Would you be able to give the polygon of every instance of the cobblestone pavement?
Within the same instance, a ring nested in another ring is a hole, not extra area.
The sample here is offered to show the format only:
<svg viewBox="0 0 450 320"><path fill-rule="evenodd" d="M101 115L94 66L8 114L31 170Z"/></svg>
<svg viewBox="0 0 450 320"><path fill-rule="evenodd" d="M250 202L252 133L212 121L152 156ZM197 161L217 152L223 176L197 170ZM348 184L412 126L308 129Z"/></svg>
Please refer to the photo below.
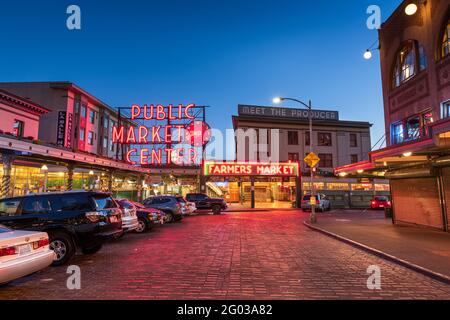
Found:
<svg viewBox="0 0 450 320"><path fill-rule="evenodd" d="M293 211L229 213L221 216L205 215L189 217L179 223L164 226L144 235L131 234L118 241L107 244L99 253L91 256L77 256L71 263L81 267L81 290L67 290L66 283L68 276L66 267L50 268L0 288L0 299L450 299L450 287L392 263L388 262L309 229L302 224L305 214ZM372 291L367 288L367 268L371 265L378 265L381 269L381 291Z"/></svg>

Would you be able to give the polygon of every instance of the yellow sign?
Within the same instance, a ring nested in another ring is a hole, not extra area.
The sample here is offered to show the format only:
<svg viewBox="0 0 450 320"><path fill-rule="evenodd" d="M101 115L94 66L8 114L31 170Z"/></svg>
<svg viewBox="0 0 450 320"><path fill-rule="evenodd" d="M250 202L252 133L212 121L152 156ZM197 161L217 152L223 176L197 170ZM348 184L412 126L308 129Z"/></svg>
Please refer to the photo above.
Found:
<svg viewBox="0 0 450 320"><path fill-rule="evenodd" d="M316 199L316 197L315 196L311 196L310 199L310 205L316 205L317 204Z"/></svg>
<svg viewBox="0 0 450 320"><path fill-rule="evenodd" d="M304 159L305 162L312 168L316 167L316 165L320 162L320 158L313 152L309 153Z"/></svg>

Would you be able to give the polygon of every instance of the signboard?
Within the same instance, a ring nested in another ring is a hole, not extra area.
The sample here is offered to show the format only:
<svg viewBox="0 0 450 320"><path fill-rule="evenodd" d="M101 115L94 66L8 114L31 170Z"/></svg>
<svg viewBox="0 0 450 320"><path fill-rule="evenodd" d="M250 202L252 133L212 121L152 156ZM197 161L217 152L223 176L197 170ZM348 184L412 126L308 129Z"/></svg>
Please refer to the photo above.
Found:
<svg viewBox="0 0 450 320"><path fill-rule="evenodd" d="M69 113L67 119L67 138L66 147L71 148L72 146L72 137L73 119L73 114L71 113Z"/></svg>
<svg viewBox="0 0 450 320"><path fill-rule="evenodd" d="M241 116L249 116L262 117L283 119L292 120L309 120L309 115L311 111L313 121L314 120L331 121L339 121L339 114L337 111L315 110L310 111L306 109L283 108L279 107L251 106L249 105L238 105L238 114Z"/></svg>
<svg viewBox="0 0 450 320"><path fill-rule="evenodd" d="M311 153L307 155L304 159L304 160L308 165L309 167L313 168L320 162L320 158L313 152L311 152Z"/></svg>
<svg viewBox="0 0 450 320"><path fill-rule="evenodd" d="M230 162L204 162L204 175L207 176L280 176L291 177L299 175L299 163L250 163L242 162L244 163Z"/></svg>
<svg viewBox="0 0 450 320"><path fill-rule="evenodd" d="M64 147L65 143L66 127L66 120L67 112L65 111L60 111L58 112L57 125L57 135L56 144L60 147Z"/></svg>
<svg viewBox="0 0 450 320"><path fill-rule="evenodd" d="M112 142L115 143L131 145L125 156L126 161L131 164L144 166L177 164L178 165L192 165L199 164L199 159L203 153L198 149L203 147L208 143L211 136L211 130L207 123L198 119L198 109L194 104L173 106L172 104L166 106L160 105L139 105L135 104L128 108L120 108L130 110L129 116L123 117L121 113L121 119L127 119L126 125L118 125L112 127Z"/></svg>

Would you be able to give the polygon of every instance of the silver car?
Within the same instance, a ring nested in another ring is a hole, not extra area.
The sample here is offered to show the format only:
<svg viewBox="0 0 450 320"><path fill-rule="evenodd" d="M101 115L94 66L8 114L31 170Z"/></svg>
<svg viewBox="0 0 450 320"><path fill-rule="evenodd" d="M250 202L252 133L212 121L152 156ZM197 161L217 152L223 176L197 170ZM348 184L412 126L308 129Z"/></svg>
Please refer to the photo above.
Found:
<svg viewBox="0 0 450 320"><path fill-rule="evenodd" d="M139 223L137 215L137 210L135 206L127 199L118 199L120 200L116 200L120 207L122 211L122 229L126 232L131 232L135 230L139 227Z"/></svg>
<svg viewBox="0 0 450 320"><path fill-rule="evenodd" d="M315 207L317 211L321 211L322 212L331 210L331 204L330 200L328 200L324 194L318 194L314 197L316 197L316 203ZM310 211L311 209L311 196L309 195L305 195L302 200L301 207L303 211Z"/></svg>

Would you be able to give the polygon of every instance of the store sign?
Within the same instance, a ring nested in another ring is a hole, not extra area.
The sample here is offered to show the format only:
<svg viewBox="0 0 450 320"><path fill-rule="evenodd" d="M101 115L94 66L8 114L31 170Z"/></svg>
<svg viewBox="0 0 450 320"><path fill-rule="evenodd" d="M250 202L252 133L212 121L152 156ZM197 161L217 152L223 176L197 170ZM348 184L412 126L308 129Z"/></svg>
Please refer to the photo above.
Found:
<svg viewBox="0 0 450 320"><path fill-rule="evenodd" d="M239 105L238 108L238 114L241 116L253 116L258 117L277 118L281 119L302 120L308 120L311 112L312 120L335 121L339 121L339 113L336 111L316 110L298 109L289 108L257 106Z"/></svg>
<svg viewBox="0 0 450 320"><path fill-rule="evenodd" d="M283 176L290 177L299 175L299 163L252 163L220 162L204 162L204 175L207 176Z"/></svg>
<svg viewBox="0 0 450 320"><path fill-rule="evenodd" d="M185 106L181 105L176 106L170 105L166 106L160 105L133 105L131 108L131 115L128 119L133 124L129 126L114 126L112 129L112 137L113 143L127 144L134 146L126 153L126 161L134 165L138 164L143 166L154 165L181 164L187 165L197 164L200 154L197 148L204 146L209 142L211 135L210 127L203 121L196 120L194 113L195 105L190 104ZM180 144L185 144L191 147L186 148ZM187 125L181 122L188 121ZM156 147L159 146L164 145L164 147ZM137 161L131 159L138 159Z"/></svg>
<svg viewBox="0 0 450 320"><path fill-rule="evenodd" d="M64 147L66 130L66 120L67 112L65 111L59 111L58 113L57 126L57 137L56 142L59 147Z"/></svg>

